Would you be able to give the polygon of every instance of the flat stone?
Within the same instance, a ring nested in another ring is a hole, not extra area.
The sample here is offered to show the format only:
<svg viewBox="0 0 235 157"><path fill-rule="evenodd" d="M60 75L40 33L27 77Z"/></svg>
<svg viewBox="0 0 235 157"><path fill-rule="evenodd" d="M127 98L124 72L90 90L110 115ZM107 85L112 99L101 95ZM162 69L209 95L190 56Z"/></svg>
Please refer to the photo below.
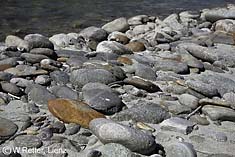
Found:
<svg viewBox="0 0 235 157"><path fill-rule="evenodd" d="M48 103L48 108L51 113L56 117L62 121L66 123L75 123L80 125L83 127L88 128L89 124L89 123L92 119L99 118L104 118L106 117L102 114L90 108L86 103L79 101L72 100L66 99L57 99L53 100L50 100Z"/></svg>
<svg viewBox="0 0 235 157"><path fill-rule="evenodd" d="M57 56L55 52L51 49L47 48L35 48L29 51L31 52L29 53L34 54L43 55L47 56L51 58L57 58Z"/></svg>
<svg viewBox="0 0 235 157"><path fill-rule="evenodd" d="M156 74L152 68L148 66L141 64L136 64L134 65L136 70L135 71L135 75L145 79L155 81L157 77Z"/></svg>
<svg viewBox="0 0 235 157"><path fill-rule="evenodd" d="M166 119L170 118L170 114L158 104L150 103L146 103L148 104L139 104L128 109L122 111L114 115L115 116L111 118L118 121L126 121L133 120L137 122L143 122L148 123L157 124L161 122Z"/></svg>
<svg viewBox="0 0 235 157"><path fill-rule="evenodd" d="M206 20L212 22L214 22L218 20L225 19L235 19L235 9L233 8L215 8L217 9L212 9L207 11L203 14L206 14L204 15Z"/></svg>
<svg viewBox="0 0 235 157"><path fill-rule="evenodd" d="M176 117L172 117L172 118L164 120L161 124L160 122L161 129L165 130L178 132L181 133L186 134L186 135L192 132L193 130L193 128L195 124L192 122L185 119L180 118Z"/></svg>
<svg viewBox="0 0 235 157"><path fill-rule="evenodd" d="M107 119L102 118L99 118L92 120L89 125L90 130L98 137L101 142L105 144L108 143L117 143L122 145L128 148L132 151L137 152L143 154L150 154L157 150L157 145L153 137L141 131L115 122Z"/></svg>
<svg viewBox="0 0 235 157"><path fill-rule="evenodd" d="M117 58L117 60L118 62L123 64L132 65L133 64L132 60L126 57L123 57L121 56Z"/></svg>
<svg viewBox="0 0 235 157"><path fill-rule="evenodd" d="M233 45L235 44L235 41L233 35L229 33L222 31L218 31L214 32L211 36L211 41L214 43L226 44Z"/></svg>
<svg viewBox="0 0 235 157"><path fill-rule="evenodd" d="M10 120L0 117L0 140L8 139L8 138L12 136L17 132L18 128L19 127Z"/></svg>
<svg viewBox="0 0 235 157"><path fill-rule="evenodd" d="M0 72L0 81L10 81L13 75L9 73L4 72Z"/></svg>
<svg viewBox="0 0 235 157"><path fill-rule="evenodd" d="M138 78L126 78L128 79L124 79L124 83L127 84L135 86L137 88L146 90L148 92L152 93L157 92L162 90L158 87L158 86L153 83L149 81L146 81L142 79Z"/></svg>
<svg viewBox="0 0 235 157"><path fill-rule="evenodd" d="M29 80L22 78L17 78L19 77L15 78L12 78L10 81L10 83L12 83L19 87L25 88L26 87L33 84L33 80Z"/></svg>
<svg viewBox="0 0 235 157"><path fill-rule="evenodd" d="M87 104L94 109L102 113L107 114L113 114L119 111L120 111L123 106L122 100L120 99L118 94L108 86L103 84L97 83L87 83L82 89L84 99Z"/></svg>
<svg viewBox="0 0 235 157"><path fill-rule="evenodd" d="M26 53L22 53L21 56L21 58L24 58L27 62L34 63L40 63L40 61L44 59L48 59L48 57L44 55L34 54Z"/></svg>
<svg viewBox="0 0 235 157"><path fill-rule="evenodd" d="M175 156L173 157L197 157L197 153L196 153L195 149L194 149L192 144L183 142L176 142L178 143L173 143L167 146L166 147L166 152L167 156L171 157Z"/></svg>
<svg viewBox="0 0 235 157"><path fill-rule="evenodd" d="M10 67L9 66L13 67L17 65L18 63L16 62L22 60L18 57L10 57L12 58L8 58L0 60L0 64L2 67L2 72L4 68L7 69L9 68L6 68L7 66ZM4 65L5 67L3 67Z"/></svg>
<svg viewBox="0 0 235 157"><path fill-rule="evenodd" d="M104 40L106 39L108 35L106 31L103 29L96 27L92 26L84 29L80 32L79 31L79 35L80 35L87 39L92 39L99 42Z"/></svg>
<svg viewBox="0 0 235 157"><path fill-rule="evenodd" d="M16 147L20 147L35 148L40 148L42 145L42 141L40 139L33 135L20 135L22 136L17 136L14 140L14 146Z"/></svg>
<svg viewBox="0 0 235 157"><path fill-rule="evenodd" d="M54 71L50 73L50 76L52 80L59 84L67 84L68 83L70 78L69 79L69 75L65 72L61 71Z"/></svg>
<svg viewBox="0 0 235 157"><path fill-rule="evenodd" d="M132 51L123 45L115 41L102 41L104 42L100 42L97 47L96 51L99 52L103 52L114 53L120 55L128 54L132 54Z"/></svg>
<svg viewBox="0 0 235 157"><path fill-rule="evenodd" d="M115 20L108 23L103 26L102 25L102 29L106 30L108 33L114 32L115 31L124 32L128 30L129 29L129 25L126 18L122 17L121 18L115 19Z"/></svg>
<svg viewBox="0 0 235 157"><path fill-rule="evenodd" d="M86 84L92 82L97 82L105 84L108 84L116 81L116 79L114 75L108 71L103 69L78 69L80 70L76 70L72 71L70 78L70 81L75 85L79 87L83 87Z"/></svg>
<svg viewBox="0 0 235 157"><path fill-rule="evenodd" d="M214 121L218 121L216 120L223 121L230 121L235 122L235 111L233 109L217 106L207 105L202 108L203 113L204 113L209 116L210 119Z"/></svg>

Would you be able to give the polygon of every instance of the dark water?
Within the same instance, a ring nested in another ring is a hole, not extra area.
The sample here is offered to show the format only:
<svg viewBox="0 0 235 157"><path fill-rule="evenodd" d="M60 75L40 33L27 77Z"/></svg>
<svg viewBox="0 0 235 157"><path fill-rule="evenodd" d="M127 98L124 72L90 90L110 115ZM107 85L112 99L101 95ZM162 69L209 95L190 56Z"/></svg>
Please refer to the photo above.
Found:
<svg viewBox="0 0 235 157"><path fill-rule="evenodd" d="M158 16L162 17L174 12L178 12L184 10L196 10L215 7L224 6L229 3L235 4L235 0L0 0L0 40L4 39L6 34L11 34L15 32L19 34L30 33L40 33L48 36L56 33L65 32L76 32L80 29L92 25L99 26L112 19L123 16L128 17L139 14L145 14Z"/></svg>

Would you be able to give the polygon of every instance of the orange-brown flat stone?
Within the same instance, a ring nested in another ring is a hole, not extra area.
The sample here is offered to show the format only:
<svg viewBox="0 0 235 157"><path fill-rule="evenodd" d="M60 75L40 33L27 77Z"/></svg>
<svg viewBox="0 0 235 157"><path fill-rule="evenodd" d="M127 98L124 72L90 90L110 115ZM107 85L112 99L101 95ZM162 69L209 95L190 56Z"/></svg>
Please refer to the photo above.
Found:
<svg viewBox="0 0 235 157"><path fill-rule="evenodd" d="M12 65L8 64L4 64L0 65L0 71L3 71L12 67L14 67Z"/></svg>
<svg viewBox="0 0 235 157"><path fill-rule="evenodd" d="M120 63L125 64L132 65L133 64L132 60L126 57L118 57L117 61Z"/></svg>
<svg viewBox="0 0 235 157"><path fill-rule="evenodd" d="M81 101L72 100L68 99L56 99L52 100L49 100L48 103L48 108L51 113L56 117L62 121L66 123L75 123L80 125L85 128L88 128L89 126L89 122L94 119L97 118L104 118L106 117L102 114L89 107L87 104Z"/></svg>
<svg viewBox="0 0 235 157"><path fill-rule="evenodd" d="M126 47L134 52L140 52L145 50L146 49L144 44L140 42L136 41L135 42L131 42L124 46L126 46Z"/></svg>

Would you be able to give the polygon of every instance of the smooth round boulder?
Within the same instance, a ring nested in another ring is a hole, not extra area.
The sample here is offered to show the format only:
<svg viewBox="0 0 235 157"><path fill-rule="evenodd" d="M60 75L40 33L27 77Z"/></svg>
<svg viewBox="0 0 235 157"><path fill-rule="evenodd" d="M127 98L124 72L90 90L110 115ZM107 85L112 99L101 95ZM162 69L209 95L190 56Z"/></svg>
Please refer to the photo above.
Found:
<svg viewBox="0 0 235 157"><path fill-rule="evenodd" d="M182 142L175 142L177 143L173 143L167 146L166 147L166 155L169 157L197 157L197 154L193 147L190 143Z"/></svg>
<svg viewBox="0 0 235 157"><path fill-rule="evenodd" d="M0 117L0 140L3 140L7 139L12 136L17 132L18 128L18 126L10 120Z"/></svg>
<svg viewBox="0 0 235 157"><path fill-rule="evenodd" d="M122 145L128 148L132 151L147 155L153 153L158 150L157 149L157 145L153 137L141 131L121 124L114 122L114 121L102 118L99 118L92 120L89 125L90 130L98 137L101 142L105 144L110 143L117 143Z"/></svg>
<svg viewBox="0 0 235 157"><path fill-rule="evenodd" d="M117 19L116 19L104 25L102 28L103 29L109 33L116 31L123 32L127 31L129 29L129 25L126 18L122 17Z"/></svg>

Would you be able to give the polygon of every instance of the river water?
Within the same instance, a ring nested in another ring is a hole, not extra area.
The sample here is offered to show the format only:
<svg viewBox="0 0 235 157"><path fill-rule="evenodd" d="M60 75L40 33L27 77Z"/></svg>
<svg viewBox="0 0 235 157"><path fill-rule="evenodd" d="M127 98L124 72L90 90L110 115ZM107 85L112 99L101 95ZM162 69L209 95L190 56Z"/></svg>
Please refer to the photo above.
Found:
<svg viewBox="0 0 235 157"><path fill-rule="evenodd" d="M140 14L154 15L155 16L163 17L175 12L179 12L185 10L199 10L204 8L208 8L224 6L227 4L235 4L235 0L0 0L0 40L3 40L7 34L12 34L21 35L29 33L40 33L49 36L56 33L67 32L77 32L81 29L92 25L99 26L114 18L123 16L125 17L129 17Z"/></svg>

